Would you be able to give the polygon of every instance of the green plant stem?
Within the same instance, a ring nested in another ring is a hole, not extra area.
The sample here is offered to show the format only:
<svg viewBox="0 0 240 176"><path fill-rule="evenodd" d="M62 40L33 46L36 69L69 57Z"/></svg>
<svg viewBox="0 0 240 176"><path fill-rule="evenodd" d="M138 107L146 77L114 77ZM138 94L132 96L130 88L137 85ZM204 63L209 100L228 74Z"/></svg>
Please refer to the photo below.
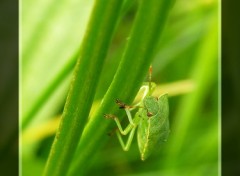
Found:
<svg viewBox="0 0 240 176"><path fill-rule="evenodd" d="M122 1L108 0L100 1L96 0L95 3L90 20L83 42L78 61L76 65L72 81L59 128L56 134L45 169L44 175L49 176L54 176L65 175L71 162L72 157L77 146L78 141L81 136L85 124L93 101L94 95L101 71L110 43L121 8L122 4Z"/></svg>
<svg viewBox="0 0 240 176"><path fill-rule="evenodd" d="M53 93L67 77L72 71L76 63L79 56L79 51L77 51L77 53L72 56L66 64L62 70L60 70L56 76L46 88L40 96L36 100L33 104L32 108L26 113L22 119L21 128L23 130L27 129L26 128L33 119L34 117L39 111ZM131 6L134 2L136 0L125 0L122 8L120 14L121 12L121 17L122 17ZM119 23L119 21L121 18L119 18L118 21Z"/></svg>
<svg viewBox="0 0 240 176"><path fill-rule="evenodd" d="M103 99L101 106L86 126L75 156L75 161L71 167L69 175L83 175L89 164L89 158L93 157L99 147L103 145L107 138L106 134L112 121L105 120L103 116L106 113L111 113L118 114L116 106L114 102L117 97L127 103L131 103L140 87L146 74L153 57L155 48L164 25L169 11L172 5L173 1L169 0L163 0L159 1L153 0L141 0L140 4L128 44L115 76L108 90Z"/></svg>

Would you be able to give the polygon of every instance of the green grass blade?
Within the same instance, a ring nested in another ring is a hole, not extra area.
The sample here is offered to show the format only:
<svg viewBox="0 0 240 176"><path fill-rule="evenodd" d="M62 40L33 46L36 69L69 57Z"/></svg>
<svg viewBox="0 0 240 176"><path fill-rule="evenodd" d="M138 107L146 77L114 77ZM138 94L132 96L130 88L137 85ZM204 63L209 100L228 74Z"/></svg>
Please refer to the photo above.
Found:
<svg viewBox="0 0 240 176"><path fill-rule="evenodd" d="M106 134L109 129L111 122L104 119L103 115L106 113L116 113L117 108L114 102L117 97L127 103L131 103L133 100L146 74L154 55L154 51L160 35L165 23L168 13L171 8L173 1L166 0L162 1L148 0L143 0L140 4L128 44L127 43L126 49L113 81L103 99L101 106L93 117L91 117L90 122L86 126L78 148L73 166L70 171L70 175L80 175L84 173L89 164L89 158L92 158L97 149L104 144L107 138Z"/></svg>
<svg viewBox="0 0 240 176"><path fill-rule="evenodd" d="M24 131L34 118L35 116L41 109L49 99L49 98L54 92L61 84L63 82L66 80L67 76L69 76L72 71L73 70L80 52L78 50L77 53L76 53L67 60L66 59L64 67L55 74L54 73L54 77L50 82L41 92L34 102L32 102L30 107L27 108L30 110L25 112L27 113L23 113L22 121L21 126ZM27 59L31 58L34 53L39 48L36 46L41 45L36 41L29 41L31 42L27 44L27 49L23 51L23 66L26 70L24 64L27 65L29 61ZM125 0L124 3L120 13L121 13L121 17L122 17L135 1L131 0ZM43 31L38 29L43 29L47 27L43 25L47 22L41 22L36 28L39 30L35 30L33 33L34 36L38 36L40 37L35 37L40 40L41 38L40 36L42 32ZM49 9L44 11L46 11L54 15L53 10L52 4L49 4ZM55 7L55 11L56 9L58 12L60 7ZM122 19L120 18L119 17L118 21Z"/></svg>
<svg viewBox="0 0 240 176"><path fill-rule="evenodd" d="M59 129L58 130L52 147L50 153L45 170L44 175L48 176L66 175L69 166L73 155L87 119L92 103L97 84L107 52L115 27L121 9L122 1L116 1L112 0L110 1L104 0L106 1L95 1L95 4L82 46L80 53L80 57L76 65L70 89L68 95Z"/></svg>
<svg viewBox="0 0 240 176"><path fill-rule="evenodd" d="M172 127L174 130L172 133L172 137L170 137L168 152L168 157L167 164L172 165L174 161L173 162L172 158L176 158L180 153L186 139L187 134L190 127L194 120L195 114L200 112L200 109L203 105L204 100L207 96L208 90L213 84L216 79L217 75L218 51L218 39L217 21L214 17L213 19L209 21L209 28L199 50L195 65L191 74L192 79L195 84L195 88L193 92L185 96L180 103L176 118ZM217 124L217 118L214 117L214 119Z"/></svg>
<svg viewBox="0 0 240 176"><path fill-rule="evenodd" d="M28 125L36 114L42 107L47 101L52 94L57 88L66 78L71 72L73 70L74 66L76 63L77 58L79 54L78 52L77 54L75 54L73 59L70 59L70 60L64 67L56 76L51 83L47 87L43 92L41 96L37 99L36 100L33 105L29 112L27 113L26 114L23 118L21 126L21 129L24 130L26 129Z"/></svg>
<svg viewBox="0 0 240 176"><path fill-rule="evenodd" d="M69 78L79 56L79 46L82 42L82 40L87 24L93 4L92 0L86 1L82 0L60 1L54 0L52 1L38 0L33 3L28 0L24 0L22 4L20 33L21 41L20 49L21 55L20 59L21 63L20 68L20 78L21 82L20 86L21 98L20 96L21 104L20 121L23 123L24 131L28 125L33 125L43 121L47 118L53 116L59 110L59 106L62 106L62 102L66 99L65 95L67 91Z"/></svg>

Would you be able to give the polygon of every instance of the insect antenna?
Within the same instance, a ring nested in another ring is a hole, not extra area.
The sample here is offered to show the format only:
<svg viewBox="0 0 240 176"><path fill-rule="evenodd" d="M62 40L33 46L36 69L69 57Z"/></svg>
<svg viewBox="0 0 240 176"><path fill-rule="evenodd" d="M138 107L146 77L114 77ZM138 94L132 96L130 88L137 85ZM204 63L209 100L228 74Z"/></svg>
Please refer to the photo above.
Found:
<svg viewBox="0 0 240 176"><path fill-rule="evenodd" d="M148 77L149 81L148 79L149 83L149 91L150 93L152 88L151 88L152 74L152 64L151 66L150 64Z"/></svg>

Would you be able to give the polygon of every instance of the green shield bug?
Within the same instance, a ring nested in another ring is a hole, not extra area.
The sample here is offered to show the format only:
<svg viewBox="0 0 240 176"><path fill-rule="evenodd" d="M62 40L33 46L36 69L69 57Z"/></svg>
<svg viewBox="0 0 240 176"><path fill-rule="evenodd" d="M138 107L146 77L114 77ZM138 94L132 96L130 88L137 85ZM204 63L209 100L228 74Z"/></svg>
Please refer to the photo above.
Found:
<svg viewBox="0 0 240 176"><path fill-rule="evenodd" d="M169 118L168 120L169 112L168 97L166 93L157 98L152 96L152 94L155 84L151 82L151 75L152 69L150 66L149 73L149 84L142 87L142 88L146 88L142 99L137 105L133 106L129 106L117 99L116 102L120 109L125 109L128 119L130 123L125 129L123 129L118 118L114 115L110 114L105 114L104 117L114 119L117 125L118 129L116 132L117 136L124 151L128 151L130 147L133 138L137 127L138 127L137 136L139 150L140 152L141 160L145 160L151 153L155 149L158 144L167 140L170 131L169 128ZM125 145L121 135L126 135L129 134L128 140ZM133 119L130 111L138 107L138 111L135 114Z"/></svg>

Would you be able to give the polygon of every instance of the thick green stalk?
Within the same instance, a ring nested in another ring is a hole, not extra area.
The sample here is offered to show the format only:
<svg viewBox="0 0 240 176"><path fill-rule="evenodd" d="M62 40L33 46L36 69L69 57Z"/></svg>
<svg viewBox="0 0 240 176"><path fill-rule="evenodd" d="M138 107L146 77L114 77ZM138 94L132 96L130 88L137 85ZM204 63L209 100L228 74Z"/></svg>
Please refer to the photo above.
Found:
<svg viewBox="0 0 240 176"><path fill-rule="evenodd" d="M73 165L70 170L69 175L82 175L90 163L89 158L92 158L98 149L103 145L107 138L106 132L108 132L110 124L115 122L104 119L103 115L106 113L112 113L117 114L117 109L114 102L117 97L128 104L132 102L143 81L153 57L156 46L160 35L163 28L169 11L172 5L173 1L169 0L162 0L158 1L154 0L142 0L139 7L132 31L124 54L115 76L104 98L100 107L93 117L91 117L90 122L86 126L82 137L80 141Z"/></svg>
<svg viewBox="0 0 240 176"><path fill-rule="evenodd" d="M85 35L80 53L80 57L76 65L71 85L60 124L60 126L55 137L45 169L44 175L49 176L65 175L71 162L72 157L74 153L80 138L90 110L101 71L114 30L122 5L122 1L108 0L102 0L100 1L96 0L95 5L93 9L91 18Z"/></svg>
<svg viewBox="0 0 240 176"><path fill-rule="evenodd" d="M29 110L24 116L21 124L22 130L25 130L26 128L31 122L35 116L53 93L60 85L72 71L75 65L79 55L79 51L76 52L69 60L66 64L64 68L58 72L58 73L56 76L46 88L36 101L34 102L32 106ZM118 23L121 19L121 18L131 6L134 2L136 0L125 0L120 13L121 16L118 19ZM41 23L40 27L42 25Z"/></svg>

